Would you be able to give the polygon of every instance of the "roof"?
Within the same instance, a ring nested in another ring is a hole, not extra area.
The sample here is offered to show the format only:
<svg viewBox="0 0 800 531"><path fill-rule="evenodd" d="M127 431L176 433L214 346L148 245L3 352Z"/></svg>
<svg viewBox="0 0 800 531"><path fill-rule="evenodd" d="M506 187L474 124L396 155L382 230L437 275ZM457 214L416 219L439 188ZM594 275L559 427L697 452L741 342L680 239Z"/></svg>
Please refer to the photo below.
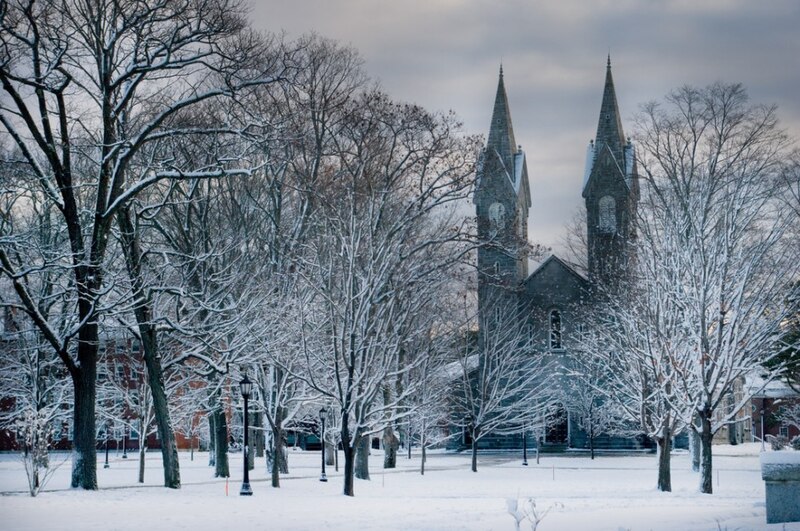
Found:
<svg viewBox="0 0 800 531"><path fill-rule="evenodd" d="M526 278L524 282L527 282L545 269L552 261L573 275L583 283L588 283L588 279L581 274L566 262L558 257L554 254L552 254L543 262Z"/></svg>

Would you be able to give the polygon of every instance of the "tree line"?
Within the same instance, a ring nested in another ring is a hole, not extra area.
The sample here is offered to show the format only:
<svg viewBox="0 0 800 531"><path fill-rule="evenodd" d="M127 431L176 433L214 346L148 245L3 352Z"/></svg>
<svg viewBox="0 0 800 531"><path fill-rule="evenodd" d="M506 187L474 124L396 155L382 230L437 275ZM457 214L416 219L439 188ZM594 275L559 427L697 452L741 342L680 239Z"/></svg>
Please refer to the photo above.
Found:
<svg viewBox="0 0 800 531"><path fill-rule="evenodd" d="M72 487L97 489L97 435L130 414L141 439L154 428L160 438L165 487L181 486L175 431L197 433L196 412L204 412L215 475L228 477L228 406L239 394L230 386L246 373L256 382L254 425L267 437L274 487L287 466L284 447L288 430L315 429L318 409L329 411L325 445L344 451L344 494L354 495L354 477L368 477L366 458L372 436L382 436L388 467L396 457L400 432L423 447L439 442L448 423L470 431L475 471L477 442L488 433L516 432L540 424L557 398L543 383L552 366L533 357L533 339L519 320L500 327L490 349L478 354L471 339L478 325L471 294L476 242L473 220L462 211L472 192L482 139L464 133L456 117L392 100L369 79L355 50L312 34L293 41L249 29L245 5L237 0L13 0L0 6L0 122L3 134L0 179L0 300L15 336L3 351L3 395L15 397L17 408L1 421L27 424L26 445L39 449L57 420L70 413L73 430ZM585 335L584 357L627 377L628 386L616 386L603 370L604 403L641 424L660 444L684 428L699 433L710 492L710 437L727 419L715 416L738 378L763 363L779 332L787 278L797 278L796 170L785 164L789 141L776 124L774 109L747 105L742 87L718 85L710 90L676 92L668 101L677 111L645 107L640 141L645 180L637 252L625 299L616 292L597 321L609 324ZM116 360L107 347L118 337L135 338L142 356L127 359L122 377L107 369Z"/></svg>

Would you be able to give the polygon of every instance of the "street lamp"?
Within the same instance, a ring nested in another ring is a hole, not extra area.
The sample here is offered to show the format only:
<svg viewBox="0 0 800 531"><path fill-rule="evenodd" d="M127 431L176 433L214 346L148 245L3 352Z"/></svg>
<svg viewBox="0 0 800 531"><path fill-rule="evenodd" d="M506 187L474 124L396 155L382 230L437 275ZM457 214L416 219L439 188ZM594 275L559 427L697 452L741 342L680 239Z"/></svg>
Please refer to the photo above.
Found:
<svg viewBox="0 0 800 531"><path fill-rule="evenodd" d="M327 482L327 478L325 468L325 443L324 439L325 435L325 424L327 413L327 409L323 406L319 412L319 417L321 421L321 432L320 436L321 448L321 473L319 481L323 482Z"/></svg>
<svg viewBox="0 0 800 531"><path fill-rule="evenodd" d="M526 430L523 428L523 460L522 465L524 466L528 466L527 455L527 441Z"/></svg>
<svg viewBox="0 0 800 531"><path fill-rule="evenodd" d="M108 424L106 424L105 429L105 458L104 469L110 468L109 461L109 429Z"/></svg>
<svg viewBox="0 0 800 531"><path fill-rule="evenodd" d="M248 456L248 398L251 396L253 385L245 373L244 377L240 382L240 389L244 402L244 434L243 457L243 482L240 491L240 495L245 496L251 496L252 492L249 481Z"/></svg>
<svg viewBox="0 0 800 531"><path fill-rule="evenodd" d="M764 424L765 410L764 399L762 398L760 414L761 434L761 452L765 452L765 441Z"/></svg>
<svg viewBox="0 0 800 531"><path fill-rule="evenodd" d="M127 453L127 444L128 430L128 426L124 425L123 428L123 453L122 457L123 459L127 459L128 458Z"/></svg>

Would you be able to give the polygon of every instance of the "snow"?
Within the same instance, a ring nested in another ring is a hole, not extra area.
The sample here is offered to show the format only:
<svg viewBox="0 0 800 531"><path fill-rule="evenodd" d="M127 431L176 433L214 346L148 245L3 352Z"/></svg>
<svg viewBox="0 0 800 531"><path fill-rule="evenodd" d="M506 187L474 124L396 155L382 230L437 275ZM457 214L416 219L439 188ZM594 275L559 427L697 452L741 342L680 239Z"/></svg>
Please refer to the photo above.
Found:
<svg viewBox="0 0 800 531"><path fill-rule="evenodd" d="M281 489L270 488L262 459L250 474L253 497L238 496L241 479L241 455L231 455L231 474L226 497L226 480L213 478L213 470L207 466L207 453L196 454L193 463L187 453L181 453L182 490L161 488L160 453L147 453L147 486L135 486L138 460L112 455L110 469L102 469L102 454L98 466L99 492L69 490L69 462L55 474L53 480L36 499L25 495L25 476L17 455L0 455L0 512L5 530L48 530L75 528L91 531L113 529L323 529L344 530L363 529L514 530L514 519L508 512L509 500L519 500L520 509L533 497L538 512L553 507L540 524L538 530L748 530L773 529L800 530L800 523L765 525L764 483L760 480L759 443L732 447L714 446L714 495L698 494L699 475L690 471L689 454L677 451L673 456L673 493L656 491L656 455L582 457L543 455L539 465L531 454L528 467L521 466L521 456L515 453L479 454L479 473L469 471L469 454L430 452L425 476L418 475L419 455L398 459L398 470L382 471L379 451L371 457L371 481L356 480L354 499L341 496L341 473L328 466L328 483L319 482L319 452L290 452L290 475L283 477ZM524 520L521 529L531 528Z"/></svg>
<svg viewBox="0 0 800 531"><path fill-rule="evenodd" d="M761 464L785 464L800 465L800 452L789 449L769 452L764 452L760 457Z"/></svg>

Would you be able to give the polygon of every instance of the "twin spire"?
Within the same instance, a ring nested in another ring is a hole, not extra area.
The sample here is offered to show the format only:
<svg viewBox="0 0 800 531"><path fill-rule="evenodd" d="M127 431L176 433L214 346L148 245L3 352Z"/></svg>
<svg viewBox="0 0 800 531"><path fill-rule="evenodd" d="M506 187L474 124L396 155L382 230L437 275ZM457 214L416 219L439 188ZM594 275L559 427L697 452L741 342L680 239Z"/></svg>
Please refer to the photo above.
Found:
<svg viewBox="0 0 800 531"><path fill-rule="evenodd" d="M611 71L610 53L607 60L607 67L604 91L603 96L595 141L596 149L598 153L601 148L608 146L618 161L622 161L624 149L626 142L624 134Z"/></svg>
<svg viewBox="0 0 800 531"><path fill-rule="evenodd" d="M611 69L610 52L607 59L607 69L603 96L595 141L595 153L599 153L601 149L607 146L618 161L622 164L626 142L623 130ZM514 135L510 111L504 81L503 67L501 63L499 71L499 78L487 145L487 149L494 149L500 157L509 172L513 167L513 158L517 150L517 146Z"/></svg>
<svg viewBox="0 0 800 531"><path fill-rule="evenodd" d="M487 145L487 149L494 149L500 157L509 173L513 172L513 157L517 150L517 146L514 135L507 95L504 84L503 73L503 68L501 63L497 89Z"/></svg>

